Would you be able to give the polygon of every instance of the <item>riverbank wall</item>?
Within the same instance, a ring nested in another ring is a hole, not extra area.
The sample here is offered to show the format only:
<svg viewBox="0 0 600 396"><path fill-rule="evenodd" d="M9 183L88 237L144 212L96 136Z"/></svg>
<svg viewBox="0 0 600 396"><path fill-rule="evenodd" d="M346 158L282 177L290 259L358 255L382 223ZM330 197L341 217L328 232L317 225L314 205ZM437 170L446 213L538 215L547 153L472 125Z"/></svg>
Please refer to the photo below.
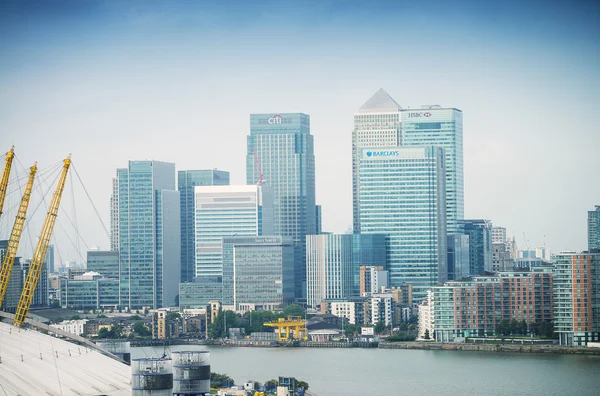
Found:
<svg viewBox="0 0 600 396"><path fill-rule="evenodd" d="M424 342L400 342L396 343L380 342L378 347L384 349L410 349L433 350L466 351L504 352L539 353L568 354L600 355L600 348L576 347L548 345L532 345L510 344L482 344L460 343L446 343Z"/></svg>

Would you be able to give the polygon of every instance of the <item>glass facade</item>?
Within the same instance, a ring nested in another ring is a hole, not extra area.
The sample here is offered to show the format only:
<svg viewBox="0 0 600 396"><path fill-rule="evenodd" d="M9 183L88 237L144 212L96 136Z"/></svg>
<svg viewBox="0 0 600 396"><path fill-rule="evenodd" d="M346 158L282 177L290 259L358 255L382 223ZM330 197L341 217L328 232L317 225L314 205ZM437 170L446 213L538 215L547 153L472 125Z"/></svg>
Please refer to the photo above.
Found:
<svg viewBox="0 0 600 396"><path fill-rule="evenodd" d="M464 183L463 150L463 130L462 111L452 108L442 108L438 106L424 106L420 110L407 109L403 110L401 119L402 123L402 147L413 147L436 146L444 148L446 175L446 199L447 227L448 233L459 233L458 221L464 219Z"/></svg>
<svg viewBox="0 0 600 396"><path fill-rule="evenodd" d="M588 211L588 250L591 251L600 252L600 205L597 205L594 211Z"/></svg>
<svg viewBox="0 0 600 396"><path fill-rule="evenodd" d="M310 133L310 119L308 115L299 113L289 114L251 114L250 119L250 135L247 140L246 170L246 184L257 184L261 179L261 173L265 184L273 187L274 201L274 235L291 236L295 246L295 298L304 298L306 293L306 258L305 251L306 235L315 234L317 230L315 200L315 165L313 137Z"/></svg>
<svg viewBox="0 0 600 396"><path fill-rule="evenodd" d="M469 236L462 234L450 234L448 237L448 280L460 280L463 278L470 276L469 263Z"/></svg>
<svg viewBox="0 0 600 396"><path fill-rule="evenodd" d="M404 283L411 283L413 287L413 295L416 300L424 298L427 290L441 281L447 280L447 247L444 156L443 149L435 147L413 148L385 147L376 147L362 150L359 168L360 184L359 205L360 229L363 234L387 234L387 267L390 278L390 286L397 287Z"/></svg>
<svg viewBox="0 0 600 396"><path fill-rule="evenodd" d="M351 234L323 234L321 235L308 235L306 244L307 278L307 306L318 308L321 302L325 300L346 298L360 295L360 266L377 266L384 267L386 262L385 235Z"/></svg>
<svg viewBox="0 0 600 396"><path fill-rule="evenodd" d="M179 192L175 191L175 164L155 161L130 161L127 169L117 169L118 204L111 206L118 209L118 215L111 215L111 218L118 219L119 257L120 306L135 309L147 307L154 308L173 305L177 294L180 277L180 225Z"/></svg>
<svg viewBox="0 0 600 396"><path fill-rule="evenodd" d="M362 148L389 146L387 147L393 147L401 145L401 118L400 113L401 109L400 105L391 98L384 89L380 89L362 106L354 116L354 125L352 141L352 164L353 186L353 233L360 233L361 229L361 224L359 220L359 192L360 188L359 167Z"/></svg>
<svg viewBox="0 0 600 396"><path fill-rule="evenodd" d="M211 277L223 275L222 258L222 238L235 235L244 236L256 236L273 233L273 202L272 191L269 186L245 185L233 185L231 186L195 186L195 235L196 257L196 276L201 277L207 276Z"/></svg>
<svg viewBox="0 0 600 396"><path fill-rule="evenodd" d="M231 237L223 238L223 306L233 306L235 310L274 309L280 308L294 301L294 247L291 238L278 236L249 237Z"/></svg>
<svg viewBox="0 0 600 396"><path fill-rule="evenodd" d="M119 279L119 252L109 251L87 251L87 270L99 273L105 278L114 279Z"/></svg>
<svg viewBox="0 0 600 396"><path fill-rule="evenodd" d="M194 186L205 186L230 185L230 172L213 169L209 170L190 170L178 171L178 190L180 194L181 230L181 282L189 282L195 277L195 256L194 233L194 219L195 215L194 204Z"/></svg>
<svg viewBox="0 0 600 396"><path fill-rule="evenodd" d="M119 303L119 283L117 279L100 279L78 280L71 280L62 278L60 282L60 304L62 308L86 310L107 309L114 309L118 307Z"/></svg>
<svg viewBox="0 0 600 396"><path fill-rule="evenodd" d="M11 274L7 287L4 299L0 308L3 312L15 313L23 287L24 280L20 257L15 257ZM0 264L4 261L5 254L8 247L8 240L0 240Z"/></svg>
<svg viewBox="0 0 600 396"><path fill-rule="evenodd" d="M459 222L459 227L463 230L464 234L469 236L469 276L480 275L486 272L493 272L492 234L491 236L492 224L489 220L463 220Z"/></svg>
<svg viewBox="0 0 600 396"><path fill-rule="evenodd" d="M182 312L185 309L191 309L206 308L209 302L214 301L223 301L223 285L221 276L205 276L194 278L192 282L179 284L179 307Z"/></svg>

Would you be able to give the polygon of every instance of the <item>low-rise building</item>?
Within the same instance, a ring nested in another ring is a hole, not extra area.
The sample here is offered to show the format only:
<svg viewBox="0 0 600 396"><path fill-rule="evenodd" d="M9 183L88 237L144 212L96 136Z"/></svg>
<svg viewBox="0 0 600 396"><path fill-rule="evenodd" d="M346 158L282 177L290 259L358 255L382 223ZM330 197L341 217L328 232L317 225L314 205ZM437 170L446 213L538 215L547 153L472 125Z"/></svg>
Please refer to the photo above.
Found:
<svg viewBox="0 0 600 396"><path fill-rule="evenodd" d="M163 339L177 337L179 336L179 320L169 320L169 310L165 309L157 309L155 310L151 310L150 312L152 316L152 339Z"/></svg>
<svg viewBox="0 0 600 396"><path fill-rule="evenodd" d="M529 325L552 321L552 267L538 267L526 272L501 272L494 276L474 277L471 281L453 282L448 282L443 285L432 288L433 297L428 304L433 313L433 324L435 339L442 342L451 342L457 337L483 337L495 335L498 326L501 322L522 321Z"/></svg>
<svg viewBox="0 0 600 396"><path fill-rule="evenodd" d="M72 320L64 321L54 324L49 325L63 331L78 335L87 335L86 330L86 325L89 321L86 319L82 319L78 320Z"/></svg>
<svg viewBox="0 0 600 396"><path fill-rule="evenodd" d="M346 318L350 324L365 324L365 317L368 310L368 298L364 297L355 297L351 298L334 300L326 300L321 302L321 313L325 314L326 313L334 315L338 317Z"/></svg>

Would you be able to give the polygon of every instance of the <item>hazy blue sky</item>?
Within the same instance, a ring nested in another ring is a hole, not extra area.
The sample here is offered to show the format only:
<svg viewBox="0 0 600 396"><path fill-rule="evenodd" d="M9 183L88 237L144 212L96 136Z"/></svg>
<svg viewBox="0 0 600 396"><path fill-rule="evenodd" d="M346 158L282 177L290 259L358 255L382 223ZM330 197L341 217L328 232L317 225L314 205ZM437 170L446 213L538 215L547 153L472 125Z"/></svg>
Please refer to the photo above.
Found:
<svg viewBox="0 0 600 396"><path fill-rule="evenodd" d="M323 205L324 230L343 233L351 223L351 136L354 112L379 88L385 88L404 108L430 104L461 108L464 113L465 209L466 218L487 218L516 236L522 247L524 232L532 247L546 243L553 250L586 249L586 212L600 202L600 131L596 120L600 112L600 9L597 2L571 1L488 2L482 1L373 2L357 1L0 1L0 149L5 152L13 143L25 167L36 159L43 168L73 153L73 161L107 225L111 182L117 167L126 167L128 159L151 159L175 162L178 169L220 168L231 172L233 183L245 183L245 154L250 112L303 112L310 115L315 144L318 203ZM108 239L82 191L76 192L79 229L87 244L108 248ZM72 243L57 232L63 260L72 255ZM61 217L65 229L73 228Z"/></svg>

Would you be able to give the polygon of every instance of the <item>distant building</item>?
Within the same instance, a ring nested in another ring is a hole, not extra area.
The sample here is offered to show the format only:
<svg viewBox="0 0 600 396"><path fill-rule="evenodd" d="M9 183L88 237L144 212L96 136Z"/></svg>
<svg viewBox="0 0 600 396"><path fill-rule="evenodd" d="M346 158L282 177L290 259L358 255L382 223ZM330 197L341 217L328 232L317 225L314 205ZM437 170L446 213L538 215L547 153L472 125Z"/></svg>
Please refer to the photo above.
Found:
<svg viewBox="0 0 600 396"><path fill-rule="evenodd" d="M179 319L173 320L169 319L168 315L169 311L165 309L159 309L155 310L151 310L150 313L152 317L152 339L160 339L175 338L179 336Z"/></svg>
<svg viewBox="0 0 600 396"><path fill-rule="evenodd" d="M306 235L315 234L317 230L316 220L314 139L310 132L310 115L299 113L250 114L250 134L247 140L246 165L246 183L251 185L264 183L273 189L274 229L271 234L292 237L295 246L294 287L295 297L303 301L306 297L306 253L305 249Z"/></svg>
<svg viewBox="0 0 600 396"><path fill-rule="evenodd" d="M429 290L427 293L427 298L422 300L418 307L418 339L434 339L433 312L433 291Z"/></svg>
<svg viewBox="0 0 600 396"><path fill-rule="evenodd" d="M86 325L89 321L86 319L82 319L78 320L69 320L60 322L55 324L51 324L50 326L66 332L82 336L86 335Z"/></svg>
<svg viewBox="0 0 600 396"><path fill-rule="evenodd" d="M401 107L384 89L379 89L354 115L354 126L352 138L352 166L353 188L353 229L354 233L361 233L361 228L359 202L360 183L359 170L360 161L363 148L378 147L384 146L391 147L396 147L401 145L401 122L400 115Z"/></svg>
<svg viewBox="0 0 600 396"><path fill-rule="evenodd" d="M87 271L100 273L104 277L108 279L119 279L119 252L115 251L106 251L92 250L87 252Z"/></svg>
<svg viewBox="0 0 600 396"><path fill-rule="evenodd" d="M273 198L272 191L269 186L247 185L229 185L225 186L195 186L195 217L196 277L223 276L222 257L222 238L233 236L249 236L272 235L273 231Z"/></svg>
<svg viewBox="0 0 600 396"><path fill-rule="evenodd" d="M323 314L331 314L341 318L346 318L350 324L367 324L370 317L369 310L368 297L352 297L338 300L326 300L321 302L320 312Z"/></svg>
<svg viewBox="0 0 600 396"><path fill-rule="evenodd" d="M515 266L515 262L511 257L510 251L508 251L506 243L492 243L492 272L505 271L509 271L513 270Z"/></svg>
<svg viewBox="0 0 600 396"><path fill-rule="evenodd" d="M118 279L110 279L104 278L101 274L94 272L89 272L79 276L76 276L72 279L60 278L60 294L59 292L60 306L64 308L82 310L113 309L117 309L119 305L119 283Z"/></svg>
<svg viewBox="0 0 600 396"><path fill-rule="evenodd" d="M501 272L494 276L475 277L470 281L454 281L432 288L432 298L425 309L432 309L435 340L442 342L451 342L457 337L485 337L494 336L501 321L525 321L529 327L544 321L548 322L552 320L553 297L552 292L553 276L551 267L540 267L528 272Z"/></svg>
<svg viewBox="0 0 600 396"><path fill-rule="evenodd" d="M492 238L491 234L492 224L490 220L464 220L460 222L464 230L464 234L469 236L469 275L472 276L484 274L486 272L492 272Z"/></svg>
<svg viewBox="0 0 600 396"><path fill-rule="evenodd" d="M316 220L316 229L315 234L318 235L323 233L322 228L322 207L321 205L317 205L315 206Z"/></svg>
<svg viewBox="0 0 600 396"><path fill-rule="evenodd" d="M469 236L462 234L449 234L447 239L448 255L448 280L458 280L470 276L469 249Z"/></svg>
<svg viewBox="0 0 600 396"><path fill-rule="evenodd" d="M179 307L180 311L203 308L212 301L223 301L223 287L222 276L203 276L194 278L192 282L182 283L179 286Z"/></svg>
<svg viewBox="0 0 600 396"><path fill-rule="evenodd" d="M396 322L394 315L394 303L392 293L373 293L368 297L369 315L368 324L374 325L381 322L386 326L390 326Z"/></svg>
<svg viewBox="0 0 600 396"><path fill-rule="evenodd" d="M384 266L360 266L360 296L366 296L380 292L382 287L389 287L389 272L384 270Z"/></svg>
<svg viewBox="0 0 600 396"><path fill-rule="evenodd" d="M195 245L194 241L195 223L194 192L194 187L199 186L205 186L230 185L230 177L229 172L215 169L207 170L184 170L178 171L178 190L180 194L181 234L181 282L188 282L192 280L195 275Z"/></svg>
<svg viewBox="0 0 600 396"><path fill-rule="evenodd" d="M559 334L560 345L574 345L585 346L589 342L600 342L600 253L585 253L563 252L555 256L555 260L553 280L554 298L554 320L555 332Z"/></svg>
<svg viewBox="0 0 600 396"><path fill-rule="evenodd" d="M15 257L9 281L1 308L2 311L11 313L15 313L18 305L23 287L24 280L20 257ZM0 240L0 265L4 262L5 254L8 247L8 240Z"/></svg>
<svg viewBox="0 0 600 396"><path fill-rule="evenodd" d="M112 231L118 230L118 246L115 246L116 235L111 236L112 245L110 249L119 251L119 262L120 306L124 308L137 309L148 307L155 308L174 305L180 277L180 223L179 192L175 190L175 164L156 161L129 161L128 167L117 169L116 193L113 189L111 211Z"/></svg>
<svg viewBox="0 0 600 396"><path fill-rule="evenodd" d="M49 272L48 255L46 257L41 270L37 285L34 292L33 297L31 304L31 308L49 308ZM25 259L22 264L23 278L23 285L26 280L27 276L31 263L32 259Z"/></svg>
<svg viewBox="0 0 600 396"><path fill-rule="evenodd" d="M591 252L600 252L600 205L596 205L594 211L588 211L588 250Z"/></svg>
<svg viewBox="0 0 600 396"><path fill-rule="evenodd" d="M253 310L277 310L294 301L294 246L291 238L287 237L275 236L247 237L237 236L223 238L223 298L222 302L224 306L231 306L234 310L243 312Z"/></svg>
<svg viewBox="0 0 600 396"><path fill-rule="evenodd" d="M387 267L392 288L404 283L412 283L415 299L425 298L427 289L447 279L447 246L445 188L445 170L443 149L433 147L409 148L397 147L374 147L362 150L359 166L360 182L359 200L360 218L360 229L362 234L387 234Z"/></svg>
<svg viewBox="0 0 600 396"><path fill-rule="evenodd" d="M506 228L502 227L492 227L491 229L492 243L495 244L502 244L506 243L507 238L506 233Z"/></svg>
<svg viewBox="0 0 600 396"><path fill-rule="evenodd" d="M323 300L330 299L341 299L358 295L355 293L360 264L378 264L382 269L385 264L385 235L345 234L323 234L321 235L308 235L306 245L307 259L307 302L309 307L318 307ZM387 285L383 278L380 282L382 286Z"/></svg>

